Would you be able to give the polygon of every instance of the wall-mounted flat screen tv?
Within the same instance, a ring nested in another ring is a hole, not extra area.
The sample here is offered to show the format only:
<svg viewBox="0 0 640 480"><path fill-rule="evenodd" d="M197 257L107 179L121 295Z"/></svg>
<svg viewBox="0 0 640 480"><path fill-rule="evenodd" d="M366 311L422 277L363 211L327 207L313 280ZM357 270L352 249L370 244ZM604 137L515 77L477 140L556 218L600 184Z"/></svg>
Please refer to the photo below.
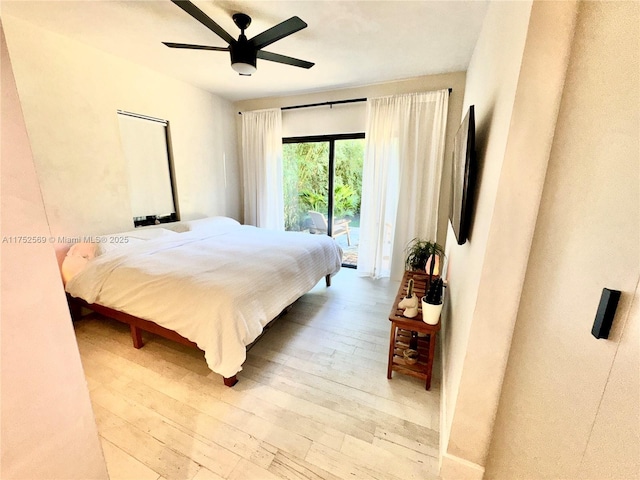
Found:
<svg viewBox="0 0 640 480"><path fill-rule="evenodd" d="M474 106L471 104L455 136L453 152L452 177L452 188L449 217L458 244L462 245L466 242L471 221L473 193L476 169L475 140L475 129Z"/></svg>

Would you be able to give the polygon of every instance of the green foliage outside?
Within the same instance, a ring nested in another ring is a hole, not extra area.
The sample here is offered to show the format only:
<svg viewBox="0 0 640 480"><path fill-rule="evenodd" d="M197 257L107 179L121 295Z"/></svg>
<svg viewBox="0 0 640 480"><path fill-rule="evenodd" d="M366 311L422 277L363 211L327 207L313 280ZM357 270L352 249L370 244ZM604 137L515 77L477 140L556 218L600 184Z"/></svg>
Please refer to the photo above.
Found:
<svg viewBox="0 0 640 480"><path fill-rule="evenodd" d="M302 230L308 227L308 210L320 211L327 217L328 205L328 180L329 142L283 144L283 180L285 211L285 230ZM360 212L364 147L364 139L336 140L335 147L334 214L334 218L357 217Z"/></svg>

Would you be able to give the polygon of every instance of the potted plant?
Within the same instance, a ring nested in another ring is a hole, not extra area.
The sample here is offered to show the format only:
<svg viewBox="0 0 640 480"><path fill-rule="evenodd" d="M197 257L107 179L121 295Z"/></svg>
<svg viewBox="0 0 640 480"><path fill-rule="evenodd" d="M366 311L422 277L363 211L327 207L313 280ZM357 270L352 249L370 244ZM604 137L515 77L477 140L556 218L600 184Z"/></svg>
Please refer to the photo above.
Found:
<svg viewBox="0 0 640 480"><path fill-rule="evenodd" d="M431 325L436 325L439 320L443 305L444 289L444 283L441 277L432 282L421 300L422 306L422 317L424 322Z"/></svg>
<svg viewBox="0 0 640 480"><path fill-rule="evenodd" d="M406 258L405 265L407 270L420 271L426 271L431 277L439 275L439 265L443 264L444 254L444 248L435 242L415 238L406 246Z"/></svg>

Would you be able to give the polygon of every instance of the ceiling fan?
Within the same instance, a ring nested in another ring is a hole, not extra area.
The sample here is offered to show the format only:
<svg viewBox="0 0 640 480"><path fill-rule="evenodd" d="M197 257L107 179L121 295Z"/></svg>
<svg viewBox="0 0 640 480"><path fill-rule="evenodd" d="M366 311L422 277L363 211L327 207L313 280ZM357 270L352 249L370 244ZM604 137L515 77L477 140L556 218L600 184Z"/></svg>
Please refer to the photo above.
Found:
<svg viewBox="0 0 640 480"><path fill-rule="evenodd" d="M306 23L296 16L290 18L248 40L244 33L251 22L251 17L243 13L237 13L232 16L234 22L241 32L237 40L234 38L190 1L186 0L170 0L175 4L202 24L215 33L229 44L227 47L218 47L166 42L162 42L168 47L177 48L202 50L225 51L230 52L232 68L241 75L249 76L256 71L257 58L270 61L308 69L312 67L314 63L262 50L266 46L307 27Z"/></svg>

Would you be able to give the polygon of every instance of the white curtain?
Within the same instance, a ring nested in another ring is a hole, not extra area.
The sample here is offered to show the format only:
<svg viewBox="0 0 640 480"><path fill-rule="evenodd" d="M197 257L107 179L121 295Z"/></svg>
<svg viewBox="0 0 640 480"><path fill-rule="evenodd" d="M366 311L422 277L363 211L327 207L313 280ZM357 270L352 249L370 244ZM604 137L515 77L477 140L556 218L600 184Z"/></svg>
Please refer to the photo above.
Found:
<svg viewBox="0 0 640 480"><path fill-rule="evenodd" d="M448 101L448 90L441 91L410 94L368 99L367 110L366 145L363 175L360 238L357 269L360 276L400 278L404 270L405 246L415 237L436 242L440 187L443 163Z"/></svg>
<svg viewBox="0 0 640 480"><path fill-rule="evenodd" d="M244 203L244 223L270 229L284 230L284 208L282 170L282 144L281 109L270 109L266 110L242 112L242 145L243 167Z"/></svg>

